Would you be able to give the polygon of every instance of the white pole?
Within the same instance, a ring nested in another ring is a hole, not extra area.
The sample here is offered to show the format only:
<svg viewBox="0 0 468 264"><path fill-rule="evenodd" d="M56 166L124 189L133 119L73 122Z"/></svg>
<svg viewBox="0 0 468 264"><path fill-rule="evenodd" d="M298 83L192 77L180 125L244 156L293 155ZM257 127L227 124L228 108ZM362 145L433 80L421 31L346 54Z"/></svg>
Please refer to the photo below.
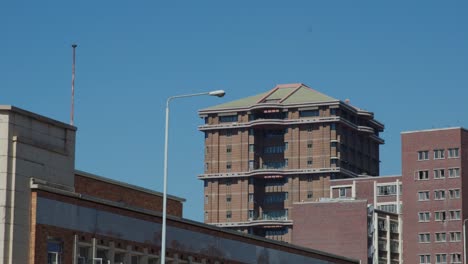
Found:
<svg viewBox="0 0 468 264"><path fill-rule="evenodd" d="M166 102L165 132L164 158L163 193L163 205L161 239L161 264L165 264L166 250L166 230L167 222L166 224L167 216L167 187L168 165L168 148L169 126L169 105L171 100L176 98L191 97L195 96L208 95L222 97L226 94L223 90L216 90L216 91L200 93L183 95L173 96L168 98Z"/></svg>
<svg viewBox="0 0 468 264"><path fill-rule="evenodd" d="M161 264L165 264L166 246L166 229L167 207L167 185L168 163L168 145L169 113L169 103L172 98L168 98L166 104L165 130L165 135L164 158L164 164L163 197L163 209L162 222L161 255Z"/></svg>

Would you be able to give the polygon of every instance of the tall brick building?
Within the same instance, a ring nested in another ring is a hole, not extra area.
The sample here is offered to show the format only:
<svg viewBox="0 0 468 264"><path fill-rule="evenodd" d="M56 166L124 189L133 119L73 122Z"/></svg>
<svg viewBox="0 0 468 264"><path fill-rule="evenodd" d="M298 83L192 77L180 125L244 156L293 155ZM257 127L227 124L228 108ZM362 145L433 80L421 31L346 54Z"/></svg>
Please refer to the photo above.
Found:
<svg viewBox="0 0 468 264"><path fill-rule="evenodd" d="M316 201L323 197L330 197L330 180L356 177L360 175L379 175L379 145L384 142L378 135L385 127L375 119L373 113L355 107L314 90L302 84L279 85L265 93L231 102L200 110L198 114L205 119L205 124L198 128L205 133L205 172L198 177L204 181L205 203L205 222L269 238L291 242L292 212L294 203L304 201Z"/></svg>
<svg viewBox="0 0 468 264"><path fill-rule="evenodd" d="M403 246L405 263L462 263L464 257L463 226L464 220L468 218L468 196L463 193L468 190L468 176L465 172L468 168L468 130L461 128L446 128L406 132L402 132L402 169L404 190L403 195L404 204L403 211L404 221Z"/></svg>

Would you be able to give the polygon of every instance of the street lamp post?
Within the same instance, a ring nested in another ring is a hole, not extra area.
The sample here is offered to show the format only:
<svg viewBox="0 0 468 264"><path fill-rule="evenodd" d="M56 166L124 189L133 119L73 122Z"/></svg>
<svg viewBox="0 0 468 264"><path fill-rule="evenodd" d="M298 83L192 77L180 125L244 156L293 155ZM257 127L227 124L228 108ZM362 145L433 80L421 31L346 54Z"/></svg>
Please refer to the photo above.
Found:
<svg viewBox="0 0 468 264"><path fill-rule="evenodd" d="M163 206L162 223L161 246L161 264L165 264L166 248L166 230L167 208L167 186L168 164L168 149L169 115L169 104L173 99L206 95L221 97L225 96L225 91L221 90L215 90L215 91L199 93L182 95L173 96L168 98L166 102L166 106L165 129L165 134L164 157L164 172L163 195Z"/></svg>

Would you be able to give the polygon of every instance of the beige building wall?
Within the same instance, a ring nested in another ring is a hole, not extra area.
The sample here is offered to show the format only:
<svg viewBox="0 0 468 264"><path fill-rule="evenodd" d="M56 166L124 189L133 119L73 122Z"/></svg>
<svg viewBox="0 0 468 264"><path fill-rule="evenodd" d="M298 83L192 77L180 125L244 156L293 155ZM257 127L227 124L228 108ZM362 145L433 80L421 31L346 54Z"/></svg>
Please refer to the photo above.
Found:
<svg viewBox="0 0 468 264"><path fill-rule="evenodd" d="M54 184L66 186L73 191L74 183L74 171L75 137L76 128L72 126L11 106L0 106L0 250L0 262L6 264L27 263L28 259L30 230L30 206L31 202L30 179L34 178L46 181Z"/></svg>

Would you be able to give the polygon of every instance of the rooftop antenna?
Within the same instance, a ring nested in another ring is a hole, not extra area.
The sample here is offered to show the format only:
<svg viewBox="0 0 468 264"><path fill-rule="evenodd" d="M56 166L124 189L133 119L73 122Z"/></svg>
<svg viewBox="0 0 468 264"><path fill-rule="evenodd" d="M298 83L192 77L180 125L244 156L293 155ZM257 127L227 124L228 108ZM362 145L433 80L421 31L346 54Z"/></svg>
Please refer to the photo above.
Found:
<svg viewBox="0 0 468 264"><path fill-rule="evenodd" d="M71 94L71 112L70 121L70 125L74 125L74 91L75 73L75 57L77 44L72 44L73 53L72 58L72 75Z"/></svg>

